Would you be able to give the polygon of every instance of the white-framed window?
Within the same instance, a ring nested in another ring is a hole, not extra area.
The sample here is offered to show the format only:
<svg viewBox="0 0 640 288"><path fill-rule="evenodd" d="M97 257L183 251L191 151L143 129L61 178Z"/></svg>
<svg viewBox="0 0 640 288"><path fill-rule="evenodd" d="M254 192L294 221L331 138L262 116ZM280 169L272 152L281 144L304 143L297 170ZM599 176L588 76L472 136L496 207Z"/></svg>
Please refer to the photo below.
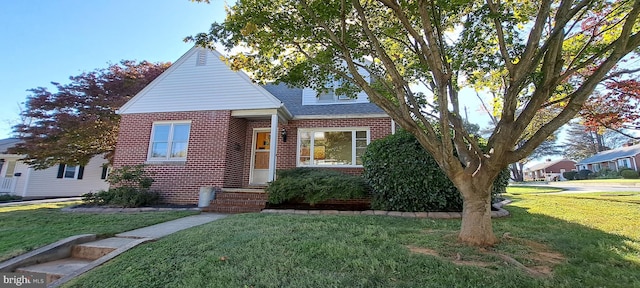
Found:
<svg viewBox="0 0 640 288"><path fill-rule="evenodd" d="M298 166L339 166L362 167L362 162L361 157L370 141L369 129L364 127L358 128L302 128L298 130L298 143L297 148L298 160L297 162Z"/></svg>
<svg viewBox="0 0 640 288"><path fill-rule="evenodd" d="M152 129L148 155L148 160L155 161L186 161L191 121L174 121L168 122L164 121L162 122L154 122Z"/></svg>
<svg viewBox="0 0 640 288"><path fill-rule="evenodd" d="M317 99L318 103L344 102L354 101L355 99L343 94L336 95L336 91L335 90L343 85L343 80L336 80L325 87L329 89L327 92L319 93Z"/></svg>
<svg viewBox="0 0 640 288"><path fill-rule="evenodd" d="M593 172L597 172L601 170L601 165L598 163L594 163L593 165L592 163L593 171Z"/></svg>
<svg viewBox="0 0 640 288"><path fill-rule="evenodd" d="M621 168L625 167L627 168L631 168L629 159L627 158L623 158L625 159L618 159L618 167Z"/></svg>
<svg viewBox="0 0 640 288"><path fill-rule="evenodd" d="M78 166L75 166L65 165L64 171L63 178L68 179L76 179L77 177L78 170Z"/></svg>

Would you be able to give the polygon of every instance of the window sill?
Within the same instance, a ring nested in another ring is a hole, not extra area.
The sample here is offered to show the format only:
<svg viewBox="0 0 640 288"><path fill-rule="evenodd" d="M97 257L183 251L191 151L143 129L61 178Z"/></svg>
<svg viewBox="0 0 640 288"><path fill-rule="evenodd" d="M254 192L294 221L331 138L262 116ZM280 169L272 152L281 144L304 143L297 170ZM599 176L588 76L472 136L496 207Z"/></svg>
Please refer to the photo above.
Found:
<svg viewBox="0 0 640 288"><path fill-rule="evenodd" d="M144 164L149 165L171 165L182 166L186 165L186 160L148 160L144 162Z"/></svg>

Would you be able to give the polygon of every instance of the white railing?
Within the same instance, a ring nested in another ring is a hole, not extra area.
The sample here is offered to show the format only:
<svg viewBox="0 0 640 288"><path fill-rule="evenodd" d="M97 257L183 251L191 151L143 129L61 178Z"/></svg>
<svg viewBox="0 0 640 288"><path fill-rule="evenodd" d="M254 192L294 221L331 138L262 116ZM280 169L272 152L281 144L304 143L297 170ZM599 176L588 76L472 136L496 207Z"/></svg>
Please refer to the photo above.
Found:
<svg viewBox="0 0 640 288"><path fill-rule="evenodd" d="M17 178L13 177L9 178L4 177L0 177L0 193L13 193L15 189L16 183Z"/></svg>

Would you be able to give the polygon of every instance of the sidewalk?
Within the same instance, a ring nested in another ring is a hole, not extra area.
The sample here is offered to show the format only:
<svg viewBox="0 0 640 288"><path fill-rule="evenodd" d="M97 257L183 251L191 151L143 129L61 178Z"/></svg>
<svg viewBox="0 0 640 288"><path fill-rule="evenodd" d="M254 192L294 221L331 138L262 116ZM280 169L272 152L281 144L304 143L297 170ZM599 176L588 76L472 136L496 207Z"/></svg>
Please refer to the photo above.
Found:
<svg viewBox="0 0 640 288"><path fill-rule="evenodd" d="M179 231L204 224L227 217L225 214L205 213L196 215L189 216L166 222L118 234L115 236L122 238L144 238L157 239Z"/></svg>
<svg viewBox="0 0 640 288"><path fill-rule="evenodd" d="M55 198L36 200L15 201L15 202L0 203L0 207L8 206L27 205L46 203L59 202L65 202L78 201L82 200L82 197L69 197L67 198Z"/></svg>

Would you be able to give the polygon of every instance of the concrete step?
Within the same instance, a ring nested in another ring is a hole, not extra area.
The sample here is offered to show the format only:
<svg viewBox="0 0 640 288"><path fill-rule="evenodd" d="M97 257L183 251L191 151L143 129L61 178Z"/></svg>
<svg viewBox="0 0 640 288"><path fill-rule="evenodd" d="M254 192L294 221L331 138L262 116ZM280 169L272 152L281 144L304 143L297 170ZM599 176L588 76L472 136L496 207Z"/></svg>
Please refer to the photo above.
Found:
<svg viewBox="0 0 640 288"><path fill-rule="evenodd" d="M206 212L221 213L230 214L245 213L249 213L260 212L265 207L264 205L258 206L221 206L211 205L209 206L204 208L203 211Z"/></svg>
<svg viewBox="0 0 640 288"><path fill-rule="evenodd" d="M216 199L211 202L211 205L230 206L265 206L265 205L267 201L265 200L243 199Z"/></svg>
<svg viewBox="0 0 640 288"><path fill-rule="evenodd" d="M230 199L247 200L260 200L265 201L268 199L268 195L264 193L258 193L238 192L223 192L219 193L216 193L215 198L215 200L226 200Z"/></svg>
<svg viewBox="0 0 640 288"><path fill-rule="evenodd" d="M59 260L33 265L16 269L16 272L29 273L46 273L46 280L47 284L51 283L77 270L78 270L92 262L92 260L76 258L67 258Z"/></svg>
<svg viewBox="0 0 640 288"><path fill-rule="evenodd" d="M236 193L265 193L264 187L249 187L247 188L223 188L222 187L221 192Z"/></svg>
<svg viewBox="0 0 640 288"><path fill-rule="evenodd" d="M71 255L72 258L79 258L93 260L97 259L109 253L134 241L136 239L128 238L123 238L114 237L100 240L76 245L72 248Z"/></svg>

